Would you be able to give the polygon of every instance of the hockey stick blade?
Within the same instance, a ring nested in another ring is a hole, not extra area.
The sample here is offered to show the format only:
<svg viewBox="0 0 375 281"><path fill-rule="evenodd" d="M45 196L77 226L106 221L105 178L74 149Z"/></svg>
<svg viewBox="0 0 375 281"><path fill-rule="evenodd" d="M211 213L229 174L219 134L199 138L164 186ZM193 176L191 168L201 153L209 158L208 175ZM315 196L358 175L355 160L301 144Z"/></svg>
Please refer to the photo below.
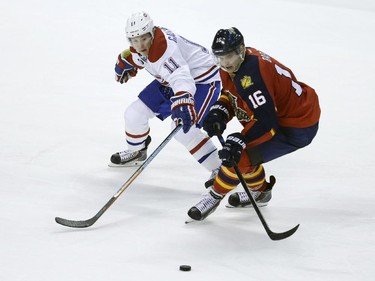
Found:
<svg viewBox="0 0 375 281"><path fill-rule="evenodd" d="M274 232L270 229L259 208L255 200L248 189L247 184L244 178L243 177L241 172L236 164L232 161L232 165L235 171L237 176L240 181L243 188L250 200L252 205L258 216L266 232L271 240L276 241L285 239L289 237L295 233L299 227L299 224L293 228L285 232L279 233ZM225 142L222 136L223 135L217 135L218 138L221 144L224 146Z"/></svg>
<svg viewBox="0 0 375 281"><path fill-rule="evenodd" d="M102 208L95 216L89 219L85 220L75 221L77 220L70 220L58 217L55 217L55 222L64 226L75 228L85 228L89 227L95 223L110 206L114 203L117 198L122 192L120 192L121 188Z"/></svg>
<svg viewBox="0 0 375 281"><path fill-rule="evenodd" d="M134 173L121 187L112 197L100 210L96 215L89 219L85 220L70 220L59 217L55 217L55 221L59 224L65 226L75 228L86 228L92 226L104 213L117 199L130 185L139 175L146 167L167 144L177 132L181 129L182 125L180 123L164 140L153 152L146 160Z"/></svg>
<svg viewBox="0 0 375 281"><path fill-rule="evenodd" d="M233 163L233 167L246 193L250 200L252 205L258 216L266 232L271 240L276 241L285 239L289 237L295 233L299 227L299 224L293 228L285 232L279 233L273 232L269 227L260 210L255 200L252 196L250 192L247 187L247 184L242 175L237 165Z"/></svg>
<svg viewBox="0 0 375 281"><path fill-rule="evenodd" d="M55 217L55 221L59 224L63 225L64 226L75 228L84 228L88 227L92 225L96 222L97 218L95 217L92 218L87 220L79 221L70 220L58 217Z"/></svg>
<svg viewBox="0 0 375 281"><path fill-rule="evenodd" d="M285 239L291 236L296 232L300 225L298 224L293 228L287 231L280 233L276 233L272 231L271 231L267 226L266 231L271 240L276 241Z"/></svg>

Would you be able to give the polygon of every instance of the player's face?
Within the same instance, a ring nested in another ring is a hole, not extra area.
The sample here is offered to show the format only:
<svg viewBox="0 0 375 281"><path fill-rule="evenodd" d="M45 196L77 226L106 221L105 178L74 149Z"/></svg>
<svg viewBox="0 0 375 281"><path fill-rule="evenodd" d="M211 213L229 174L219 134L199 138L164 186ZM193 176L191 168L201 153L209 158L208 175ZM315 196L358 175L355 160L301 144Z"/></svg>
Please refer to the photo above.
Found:
<svg viewBox="0 0 375 281"><path fill-rule="evenodd" d="M217 59L221 67L222 68L226 71L231 74L235 72L239 69L241 62L242 64L243 58L243 57L235 51L234 51L222 56L217 56Z"/></svg>
<svg viewBox="0 0 375 281"><path fill-rule="evenodd" d="M130 39L131 44L135 50L143 56L147 57L152 43L152 37L150 33L149 33L136 37Z"/></svg>

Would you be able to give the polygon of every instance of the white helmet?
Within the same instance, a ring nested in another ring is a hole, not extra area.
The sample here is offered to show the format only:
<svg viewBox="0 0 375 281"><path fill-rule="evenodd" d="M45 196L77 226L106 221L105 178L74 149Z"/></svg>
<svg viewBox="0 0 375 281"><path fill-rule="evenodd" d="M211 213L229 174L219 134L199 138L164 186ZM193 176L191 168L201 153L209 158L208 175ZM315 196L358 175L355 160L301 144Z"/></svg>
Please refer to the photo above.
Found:
<svg viewBox="0 0 375 281"><path fill-rule="evenodd" d="M126 27L125 29L126 33L126 37L129 39L149 33L151 33L152 38L154 34L154 26L153 21L147 13L143 12L139 12L133 14L128 18Z"/></svg>

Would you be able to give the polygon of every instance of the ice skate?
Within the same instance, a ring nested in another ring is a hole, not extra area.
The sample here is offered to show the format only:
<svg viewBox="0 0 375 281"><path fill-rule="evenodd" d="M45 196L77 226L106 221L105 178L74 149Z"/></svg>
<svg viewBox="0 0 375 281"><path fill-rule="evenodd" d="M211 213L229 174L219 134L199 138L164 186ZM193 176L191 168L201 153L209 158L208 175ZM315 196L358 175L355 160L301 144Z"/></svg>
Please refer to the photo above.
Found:
<svg viewBox="0 0 375 281"><path fill-rule="evenodd" d="M115 153L111 157L109 165L111 167L133 167L138 166L143 164L147 158L147 148L151 141L151 137L149 136L148 136L145 142L145 147L142 149L138 151L127 150Z"/></svg>
<svg viewBox="0 0 375 281"><path fill-rule="evenodd" d="M272 197L272 189L275 182L276 181L274 176L270 176L270 181L267 185L266 189L260 192L256 191L253 191L249 190L252 196L256 202L258 207L262 207L267 206ZM225 206L229 208L240 207L252 207L251 202L246 192L236 192L232 194L231 194L228 199L228 204Z"/></svg>
<svg viewBox="0 0 375 281"><path fill-rule="evenodd" d="M189 209L188 214L188 216L194 220L200 221L203 220L209 215L214 212L219 205L223 197L223 196L217 193L212 190L209 191L209 192L203 195L203 197L200 202L196 204L196 205Z"/></svg>
<svg viewBox="0 0 375 281"><path fill-rule="evenodd" d="M205 187L208 188L211 186L213 186L214 181L216 177L219 172L220 168L216 168L218 169L214 169L211 174L209 178L205 183Z"/></svg>

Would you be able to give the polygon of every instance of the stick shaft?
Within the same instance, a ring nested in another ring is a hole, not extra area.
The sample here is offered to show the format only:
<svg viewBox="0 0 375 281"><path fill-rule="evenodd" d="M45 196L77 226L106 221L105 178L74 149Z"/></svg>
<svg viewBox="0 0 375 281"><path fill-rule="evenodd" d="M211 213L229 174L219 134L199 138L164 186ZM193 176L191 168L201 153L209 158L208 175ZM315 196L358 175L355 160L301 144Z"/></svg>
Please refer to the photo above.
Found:
<svg viewBox="0 0 375 281"><path fill-rule="evenodd" d="M79 228L85 228L90 226L94 224L106 211L117 199L131 184L141 173L156 156L166 145L179 130L181 129L182 125L180 124L171 132L146 160L134 173L120 188L111 198L99 211L96 215L89 219L85 220L78 221L74 220L70 220L58 217L55 218L55 221L60 224L68 227Z"/></svg>

